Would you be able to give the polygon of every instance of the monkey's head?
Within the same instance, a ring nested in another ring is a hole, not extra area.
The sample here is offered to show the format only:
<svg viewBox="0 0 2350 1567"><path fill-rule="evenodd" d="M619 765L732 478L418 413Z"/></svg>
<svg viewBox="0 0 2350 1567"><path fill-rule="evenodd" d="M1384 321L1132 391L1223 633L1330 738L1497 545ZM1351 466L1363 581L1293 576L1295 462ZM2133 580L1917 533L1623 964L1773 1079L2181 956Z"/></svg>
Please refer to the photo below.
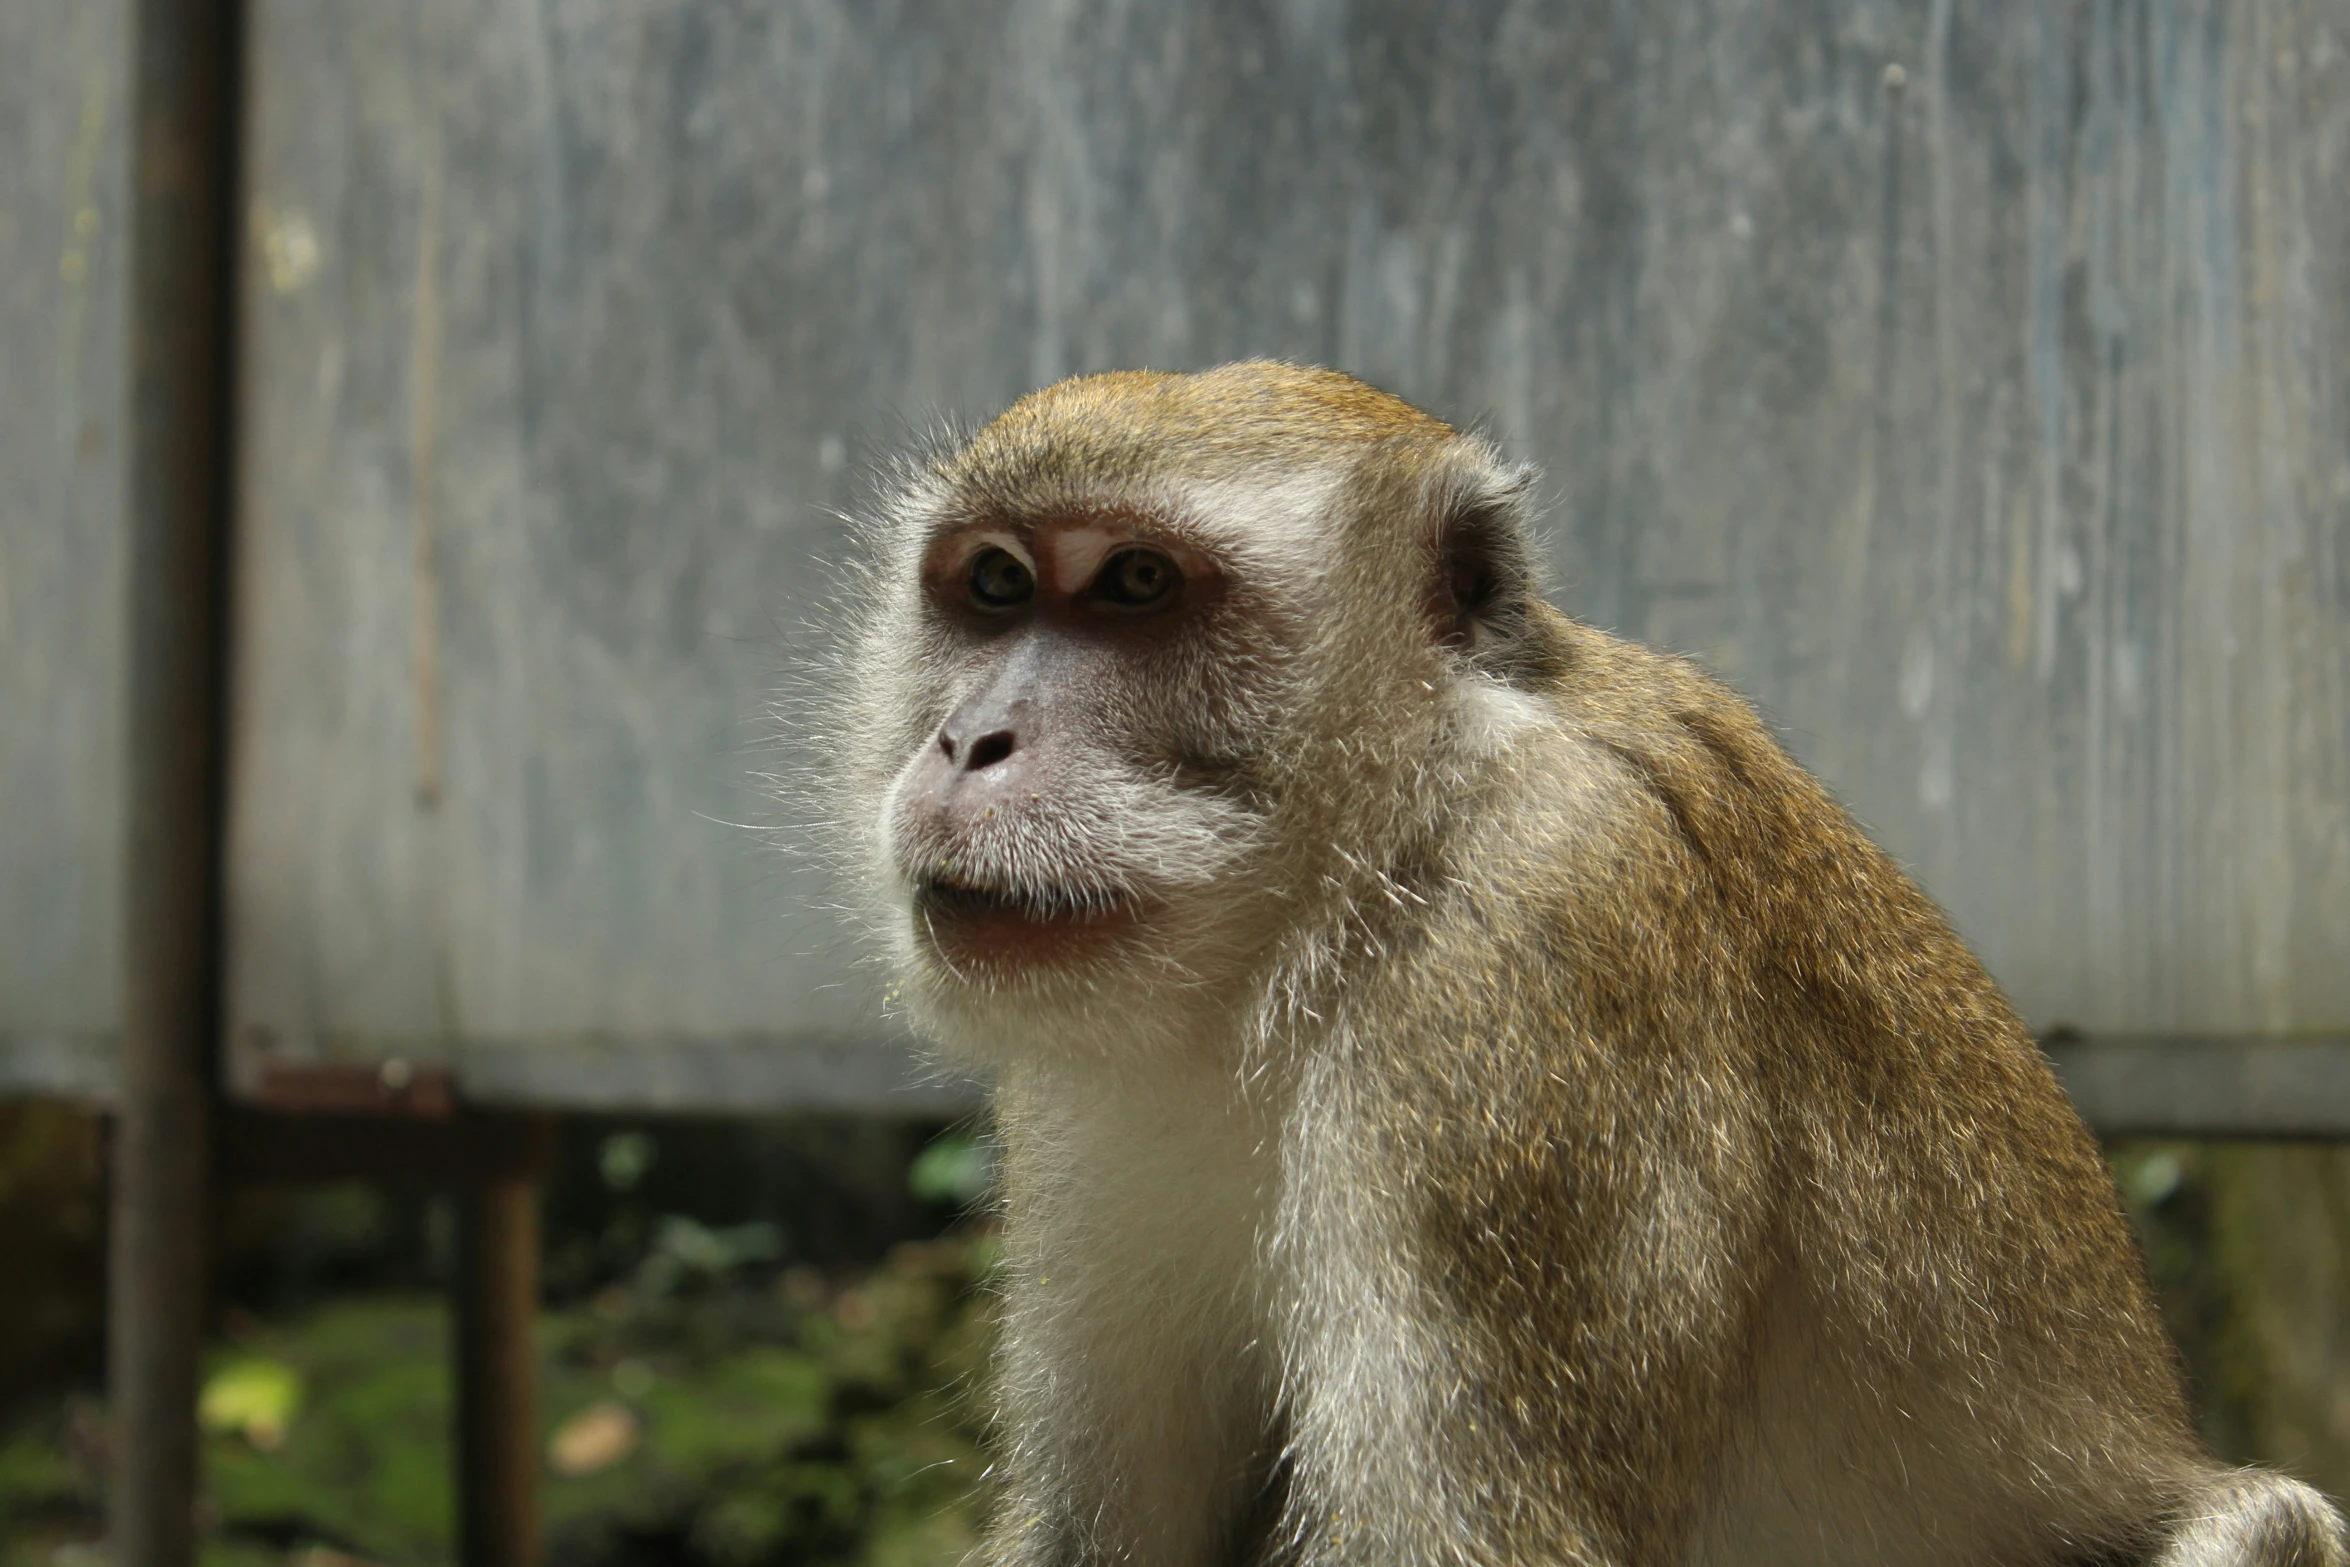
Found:
<svg viewBox="0 0 2350 1567"><path fill-rule="evenodd" d="M868 615L842 708L843 778L919 1019L950 1040L984 1052L1054 1023L1169 1021L1191 1005L1228 1005L1298 940L1373 891L1426 841L1545 676L1524 521L1526 475L1487 445L1340 373L1247 362L1195 375L1116 373L1068 380L1026 397L969 439L918 462L874 526Z"/></svg>

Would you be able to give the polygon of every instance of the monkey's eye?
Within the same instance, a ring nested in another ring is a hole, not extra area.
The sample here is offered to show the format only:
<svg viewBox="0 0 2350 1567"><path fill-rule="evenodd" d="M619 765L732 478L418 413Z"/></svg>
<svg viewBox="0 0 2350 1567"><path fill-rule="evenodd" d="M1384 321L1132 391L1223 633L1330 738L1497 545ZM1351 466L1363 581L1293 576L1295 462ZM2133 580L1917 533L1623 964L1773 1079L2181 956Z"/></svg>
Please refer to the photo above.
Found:
<svg viewBox="0 0 2350 1567"><path fill-rule="evenodd" d="M968 585L971 598L981 608L995 610L1013 607L1025 602L1033 596L1034 580L1030 568L1012 553L999 547L981 549L974 557L969 568Z"/></svg>
<svg viewBox="0 0 2350 1567"><path fill-rule="evenodd" d="M1113 554L1104 564L1096 580L1094 592L1103 601L1122 608L1141 609L1156 607L1167 599L1181 582L1181 573L1173 561L1159 552L1131 547Z"/></svg>

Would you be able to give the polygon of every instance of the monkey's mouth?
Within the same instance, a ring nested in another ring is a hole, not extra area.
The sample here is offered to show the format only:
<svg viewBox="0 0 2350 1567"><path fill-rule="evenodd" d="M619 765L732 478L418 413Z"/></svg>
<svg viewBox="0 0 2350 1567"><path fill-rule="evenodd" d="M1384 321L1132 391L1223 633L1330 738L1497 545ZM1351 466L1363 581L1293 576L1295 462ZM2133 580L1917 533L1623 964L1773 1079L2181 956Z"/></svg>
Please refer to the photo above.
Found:
<svg viewBox="0 0 2350 1567"><path fill-rule="evenodd" d="M1122 893L1109 889L984 884L949 873L936 873L918 882L915 895L916 907L927 916L949 919L1016 918L1039 925L1091 922L1126 911L1130 902Z"/></svg>

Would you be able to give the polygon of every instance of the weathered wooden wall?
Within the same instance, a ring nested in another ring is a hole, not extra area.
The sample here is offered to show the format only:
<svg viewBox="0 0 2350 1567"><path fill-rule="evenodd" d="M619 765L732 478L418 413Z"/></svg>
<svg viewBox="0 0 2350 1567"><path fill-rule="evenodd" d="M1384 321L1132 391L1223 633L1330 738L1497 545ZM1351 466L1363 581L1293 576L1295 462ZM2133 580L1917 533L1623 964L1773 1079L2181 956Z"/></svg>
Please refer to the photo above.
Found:
<svg viewBox="0 0 2350 1567"><path fill-rule="evenodd" d="M123 509L127 41L122 7L113 0L11 0L0 8L0 804L0 1087L92 1095L108 1088L116 1010L122 807L124 630Z"/></svg>
<svg viewBox="0 0 2350 1567"><path fill-rule="evenodd" d="M258 4L245 560L235 856L235 1016L248 1051L458 1047L481 1082L566 1097L592 1070L557 1040L596 1036L607 1059L697 1061L722 1095L769 1040L838 1041L872 1029L814 882L720 823L760 814L749 786L761 694L827 614L823 571L858 462L940 411L973 416L1069 371L1277 354L1342 366L1494 431L1549 472L1557 595L1584 616L1700 657L1744 687L1944 901L2036 1021L2150 1033L2350 1028L2350 10L2338 0L2230 4L1416 5L362 4ZM738 1041L727 1060L673 1042Z"/></svg>
<svg viewBox="0 0 2350 1567"><path fill-rule="evenodd" d="M859 464L938 414L979 415L1066 371L1274 353L1343 366L1494 431L1549 472L1556 596L1584 616L1700 657L1739 683L1948 905L2037 1022L2148 1034L2350 1031L2350 0L1775 4L819 4L255 0L233 857L232 1062L248 1087L269 1059L452 1055L481 1095L716 1104L876 1095L901 1069L873 1053L874 1003L816 875L754 845L763 699L826 619L824 572ZM0 474L0 866L0 1080L99 1084L112 1011L118 762L121 48L117 8L36 0L0 11Z"/></svg>

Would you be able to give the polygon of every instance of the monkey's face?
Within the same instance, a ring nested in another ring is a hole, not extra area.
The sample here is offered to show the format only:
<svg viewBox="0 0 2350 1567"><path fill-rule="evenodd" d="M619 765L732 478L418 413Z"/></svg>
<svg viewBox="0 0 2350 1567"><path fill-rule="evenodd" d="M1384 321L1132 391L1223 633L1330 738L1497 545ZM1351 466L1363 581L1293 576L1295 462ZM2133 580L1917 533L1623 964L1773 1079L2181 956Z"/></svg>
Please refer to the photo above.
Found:
<svg viewBox="0 0 2350 1567"><path fill-rule="evenodd" d="M844 709L845 775L919 1022L981 1050L1109 1021L1181 1030L1248 992L1235 986L1364 897L1398 897L1390 873L1423 849L1463 778L1464 745L1523 614L1522 477L1485 446L1345 377L1257 363L1194 376L1119 375L1079 379L1039 392L918 472L877 526L874 592Z"/></svg>
<svg viewBox="0 0 2350 1567"><path fill-rule="evenodd" d="M906 910L906 936L917 974L934 984L992 992L1102 988L1104 978L1147 965L1157 987L1187 967L1203 980L1233 943L1233 921L1264 826L1231 672L1263 661L1272 618L1235 579L1240 565L1198 531L1134 510L1091 510L935 529L914 566L923 730L888 791L880 828Z"/></svg>

